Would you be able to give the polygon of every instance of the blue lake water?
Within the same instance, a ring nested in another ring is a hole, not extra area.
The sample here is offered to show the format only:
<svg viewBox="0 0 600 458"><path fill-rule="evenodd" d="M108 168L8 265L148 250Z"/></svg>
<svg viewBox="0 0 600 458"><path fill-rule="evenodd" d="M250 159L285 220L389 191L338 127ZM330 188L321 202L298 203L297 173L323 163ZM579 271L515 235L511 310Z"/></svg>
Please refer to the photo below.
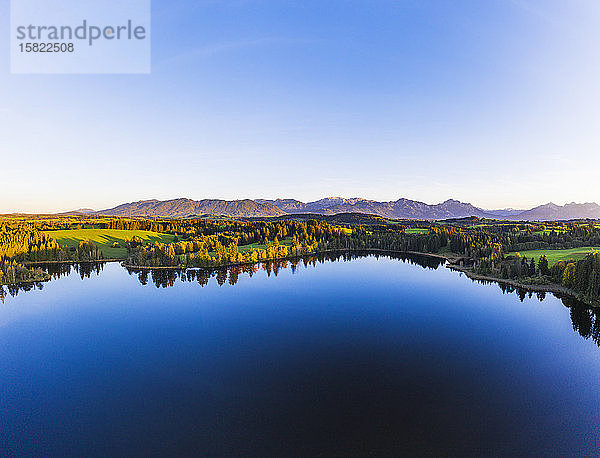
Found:
<svg viewBox="0 0 600 458"><path fill-rule="evenodd" d="M117 263L107 263L96 271L77 266L38 288L6 294L0 306L0 455L264 455L383 455L409 453L424 455L596 455L600 453L600 330L600 314L549 295L544 298L514 293L504 294L497 284L479 284L430 260L420 264L381 255L268 265L213 273L187 272L130 273Z"/></svg>

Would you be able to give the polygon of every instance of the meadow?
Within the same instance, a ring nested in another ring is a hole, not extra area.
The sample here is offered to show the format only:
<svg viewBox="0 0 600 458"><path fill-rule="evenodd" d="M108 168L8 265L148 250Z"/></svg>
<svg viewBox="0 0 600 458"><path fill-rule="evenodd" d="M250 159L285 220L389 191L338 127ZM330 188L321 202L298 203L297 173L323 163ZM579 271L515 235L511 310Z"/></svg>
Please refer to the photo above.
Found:
<svg viewBox="0 0 600 458"><path fill-rule="evenodd" d="M429 229L427 228L414 228L408 227L405 229L405 233L408 234L429 234Z"/></svg>
<svg viewBox="0 0 600 458"><path fill-rule="evenodd" d="M519 252L521 256L526 257L529 259L534 258L537 262L541 256L545 255L547 257L549 265L551 266L559 261L578 260L585 258L589 254L595 251L600 251L600 247L580 247L580 248L553 250L532 250ZM508 254L511 255L515 255L516 251Z"/></svg>
<svg viewBox="0 0 600 458"><path fill-rule="evenodd" d="M105 258L125 259L127 252L124 243L126 240L130 240L135 236L139 237L146 243L160 242L161 243L172 243L175 235L139 230L101 229L74 229L70 230L62 230L44 231L59 243L60 246L74 247L78 246L81 241L89 240L95 243L101 250ZM120 248L113 248L112 246L115 242L119 244Z"/></svg>
<svg viewBox="0 0 600 458"><path fill-rule="evenodd" d="M267 246L263 244L253 243L255 244L242 245L238 246L238 251L243 252L250 250L250 248L256 249L260 249L264 250ZM287 237L279 241L279 245L289 246L287 247L291 246L292 242L292 237Z"/></svg>

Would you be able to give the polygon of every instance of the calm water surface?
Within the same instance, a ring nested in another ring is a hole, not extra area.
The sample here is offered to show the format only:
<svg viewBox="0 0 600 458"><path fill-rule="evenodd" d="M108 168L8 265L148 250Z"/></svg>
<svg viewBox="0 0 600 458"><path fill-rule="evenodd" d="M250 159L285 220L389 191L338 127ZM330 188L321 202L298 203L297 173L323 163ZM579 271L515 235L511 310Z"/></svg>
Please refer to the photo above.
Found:
<svg viewBox="0 0 600 458"><path fill-rule="evenodd" d="M94 271L76 268L37 289L7 294L0 306L0 455L236 455L378 455L405 453L460 455L597 455L600 451L600 347L600 319L595 312L548 295L545 299L503 292L497 285L481 285L428 260L429 267L397 259L370 256L291 265L218 272L211 276L203 272L131 274L114 262Z"/></svg>

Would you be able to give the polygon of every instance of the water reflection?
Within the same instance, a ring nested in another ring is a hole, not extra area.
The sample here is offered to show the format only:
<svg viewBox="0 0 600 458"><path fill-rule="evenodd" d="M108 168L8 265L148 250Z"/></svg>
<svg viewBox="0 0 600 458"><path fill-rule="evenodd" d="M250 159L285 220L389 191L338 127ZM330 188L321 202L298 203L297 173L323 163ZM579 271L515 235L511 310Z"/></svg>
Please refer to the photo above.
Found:
<svg viewBox="0 0 600 458"><path fill-rule="evenodd" d="M91 278L92 275L97 276L101 273L104 267L104 263L96 262L90 263L53 263L33 264L29 266L33 268L38 267L50 275L52 280L71 275L72 271L78 273L81 279ZM27 283L22 283L0 286L0 302L3 303L7 295L14 297L21 292L26 292L34 290L43 290L44 286L44 282L29 282Z"/></svg>
<svg viewBox="0 0 600 458"><path fill-rule="evenodd" d="M289 268L293 274L300 268L310 268L326 262L349 261L367 256L371 256L377 259L382 258L395 259L428 269L437 269L446 263L441 259L427 256L374 253L365 251L354 253L341 252L335 253L325 253L284 260L270 260L262 263L210 269L126 269L129 274L137 277L141 285L151 284L158 288L174 287L178 281L186 283L196 283L204 288L213 277L219 286L229 285L233 286L237 284L241 276L251 277L259 271L264 271L268 277L277 275L283 270ZM586 340L591 338L600 348L600 309L591 308L585 304L572 298L556 295L570 311L573 330ZM104 263L79 263L65 264L35 264L48 273L53 280L69 276L75 271L82 280L100 275L104 267ZM534 296L541 302L545 300L547 293L530 291L510 285L487 280L473 279L473 281L482 284L497 284L503 294L516 294L521 302ZM36 282L0 286L0 302L4 303L7 294L15 298L19 293L44 289L44 283Z"/></svg>
<svg viewBox="0 0 600 458"><path fill-rule="evenodd" d="M277 276L281 270L290 268L293 274L299 267L310 268L326 262L343 261L349 261L366 256L372 256L378 259L382 257L399 260L430 269L437 269L445 263L442 259L425 256L405 256L393 254L353 253L340 252L336 253L325 253L283 260L269 260L258 264L240 265L223 268L205 269L177 269L173 268L149 269L141 269L127 268L129 275L137 275L141 284L146 286L150 280L158 288L173 287L177 280L184 282L196 282L202 286L208 285L210 278L214 278L220 287L227 283L233 286L239 281L240 275L247 275L251 277L260 270L266 272L267 276Z"/></svg>
<svg viewBox="0 0 600 458"><path fill-rule="evenodd" d="M562 298L562 302L570 309L570 315L574 331L578 333L585 339L592 339L600 348L600 309L587 307L579 302L571 298Z"/></svg>
<svg viewBox="0 0 600 458"><path fill-rule="evenodd" d="M586 304L571 297L553 293L553 295L560 299L564 306L570 309L570 314L573 330L586 340L591 338L600 348L600 309L591 307ZM503 283L488 280L476 279L472 279L473 282L481 284L497 284L503 294L510 294L515 293L519 298L522 303L526 298L531 299L534 295L539 302L543 302L548 294L544 291L533 291Z"/></svg>
<svg viewBox="0 0 600 458"><path fill-rule="evenodd" d="M343 252L318 254L285 260L270 260L258 264L234 266L225 268L203 269L178 269L174 268L160 269L126 269L130 275L137 275L141 284L146 286L150 280L158 288L173 287L178 279L183 282L196 282L202 286L206 285L213 276L220 287L227 283L233 286L238 282L240 275L247 275L251 277L260 270L266 271L268 277L272 275L277 276L281 270L290 268L293 274L300 267L313 267L326 262L341 261L348 261L366 256L372 256L378 259L382 257L399 260L430 269L437 269L445 263L442 259L428 256L389 254L374 253L366 251L351 253ZM105 262L91 262L89 263L48 263L32 264L31 267L40 268L49 274L53 280L69 276L72 272L76 272L82 280L93 276L97 276L102 272ZM25 292L35 290L43 290L44 282L35 282L0 286L0 302L4 302L6 295L14 297L20 292Z"/></svg>
<svg viewBox="0 0 600 458"><path fill-rule="evenodd" d="M18 293L22 291L29 291L37 289L38 290L43 290L44 284L40 282L32 282L30 283L24 283L5 285L0 285L0 302L4 303L6 296L9 295L13 297L17 296Z"/></svg>
<svg viewBox="0 0 600 458"><path fill-rule="evenodd" d="M70 275L74 271L78 273L81 279L90 278L92 274L99 275L104 267L104 263L100 262L91 262L87 263L66 263L68 264L60 263L36 264L31 265L35 268L39 267L46 272L51 275L52 279L56 279Z"/></svg>

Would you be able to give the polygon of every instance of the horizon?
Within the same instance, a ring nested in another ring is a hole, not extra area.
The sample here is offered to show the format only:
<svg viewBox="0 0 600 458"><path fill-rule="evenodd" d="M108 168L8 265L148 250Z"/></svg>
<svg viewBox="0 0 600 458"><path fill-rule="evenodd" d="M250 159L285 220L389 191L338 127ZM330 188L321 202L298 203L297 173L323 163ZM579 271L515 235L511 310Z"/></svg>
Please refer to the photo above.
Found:
<svg viewBox="0 0 600 458"><path fill-rule="evenodd" d="M600 4L586 0L541 2L528 0L478 2L471 0L449 3L440 0L354 3L340 1L268 2L254 0L228 3L154 0L152 7L152 70L150 74L0 75L2 155L2 183L9 192L0 202L0 213L52 213L87 207L101 209L154 196L160 201L189 196L237 201L251 196L279 195L309 203L328 195L360 195L374 201L389 201L398 196L432 205L452 198L485 209L528 209L545 203L600 202L597 180L600 143L596 130L600 120L600 55L594 37L600 38ZM0 4L0 13L9 18L9 1ZM10 61L8 43L0 49L5 62ZM7 20L0 27L7 33Z"/></svg>

